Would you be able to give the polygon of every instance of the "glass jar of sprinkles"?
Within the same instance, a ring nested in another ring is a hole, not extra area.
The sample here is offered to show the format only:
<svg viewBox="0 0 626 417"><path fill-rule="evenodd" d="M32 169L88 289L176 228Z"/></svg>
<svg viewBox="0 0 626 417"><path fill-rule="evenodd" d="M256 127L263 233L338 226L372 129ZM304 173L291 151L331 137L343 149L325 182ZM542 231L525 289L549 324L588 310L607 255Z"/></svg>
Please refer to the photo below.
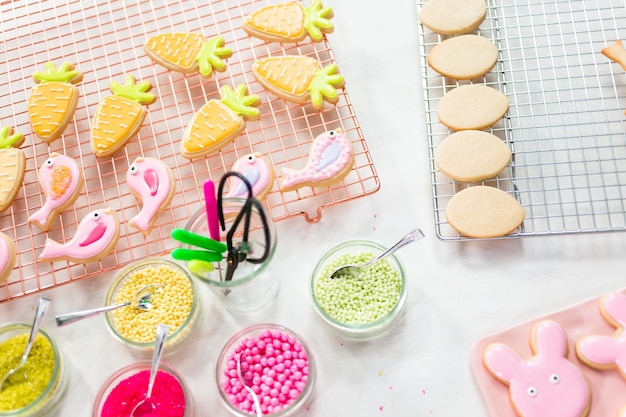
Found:
<svg viewBox="0 0 626 417"><path fill-rule="evenodd" d="M216 364L216 381L222 402L231 414L238 417L249 417L257 414L254 398L244 387L237 373L237 361L239 361L243 381L256 395L263 416L284 417L296 415L309 405L313 397L316 374L315 364L310 348L302 338L292 331L282 326L274 324L257 324L245 328L233 335L225 344L221 351Z"/></svg>
<svg viewBox="0 0 626 417"><path fill-rule="evenodd" d="M140 361L121 368L116 371L106 379L96 396L93 404L92 417L127 417L138 402L144 398L148 387L151 363L150 361ZM188 387L178 372L165 363L161 362L155 381L151 398L160 404L150 416L157 417L193 417L193 401Z"/></svg>
<svg viewBox="0 0 626 417"><path fill-rule="evenodd" d="M186 270L176 262L161 258L150 258L129 264L118 272L109 286L105 299L105 306L131 301L140 292L147 287L151 288L150 302L151 306L148 310L141 310L133 305L117 309L106 313L106 323L113 336L131 348L146 352L152 352L156 335L156 326L161 323L169 325L170 331L166 341L166 353L171 352L173 348L180 345L197 326L200 316L201 304L199 295L193 279Z"/></svg>
<svg viewBox="0 0 626 417"><path fill-rule="evenodd" d="M0 394L0 416L23 417L44 416L50 414L62 396L67 385L68 375L67 366L57 344L51 336L43 330L39 330L28 358L22 370L27 374L28 384L18 382L12 383L11 377L6 381ZM32 326L24 323L11 323L0 326L0 371L3 375L19 363L24 352Z"/></svg>
<svg viewBox="0 0 626 417"><path fill-rule="evenodd" d="M311 276L310 293L316 311L323 320L343 335L354 338L367 338L377 336L388 330L401 314L404 308L406 299L406 281L404 268L400 260L392 254L368 268L364 269L359 277L343 276L330 278L331 274L340 267L350 264L359 264L367 262L384 252L387 248L373 241L361 240L350 240L337 245L327 251L316 265Z"/></svg>
<svg viewBox="0 0 626 417"><path fill-rule="evenodd" d="M197 271L188 264L188 268L195 277L207 284L219 301L231 312L247 314L260 312L269 306L277 296L279 288L279 276L272 266L272 259L277 245L277 235L275 225L269 213L265 213L269 230L270 246L267 257L262 263L240 262L231 281L225 281L226 269L226 259L218 263L209 271L201 272ZM264 253L266 246L264 230L257 207L253 207L251 215L248 240L250 253L256 258ZM222 204L225 215L225 231L221 231L221 241L226 243L226 234L230 229L237 214L247 200L239 198L224 198ZM204 206L194 214L184 229L203 236L209 237L208 224ZM238 247L242 240L241 228L233 236L233 246Z"/></svg>

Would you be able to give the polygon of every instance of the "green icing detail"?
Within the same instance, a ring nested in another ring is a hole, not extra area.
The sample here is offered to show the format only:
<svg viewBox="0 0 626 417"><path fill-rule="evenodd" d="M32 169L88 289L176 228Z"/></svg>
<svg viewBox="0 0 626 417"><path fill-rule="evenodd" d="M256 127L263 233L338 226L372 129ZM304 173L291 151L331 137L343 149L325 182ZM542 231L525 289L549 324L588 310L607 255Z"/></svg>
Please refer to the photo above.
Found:
<svg viewBox="0 0 626 417"><path fill-rule="evenodd" d="M331 32L333 29L333 25L328 18L332 18L333 12L331 8L322 6L321 0L315 0L310 6L304 9L305 19L304 25L307 32L312 40L318 42L323 39L323 32Z"/></svg>
<svg viewBox="0 0 626 417"><path fill-rule="evenodd" d="M223 47L224 41L222 37L217 36L210 39L202 45L201 50L196 58L199 65L199 70L202 75L206 77L211 77L213 68L219 71L224 69L226 65L225 61L221 58L229 58L232 54L231 48Z"/></svg>
<svg viewBox="0 0 626 417"><path fill-rule="evenodd" d="M7 127L0 127L0 149L4 149L13 147L17 143L18 143L22 140L23 136L22 134L18 133L13 134L12 128Z"/></svg>
<svg viewBox="0 0 626 417"><path fill-rule="evenodd" d="M45 70L44 72L38 71L33 74L33 78L39 83L54 82L61 82L78 83L82 78L82 74L77 70L73 69L73 65L69 63L63 63L58 69L52 62L47 62L44 66Z"/></svg>
<svg viewBox="0 0 626 417"><path fill-rule="evenodd" d="M338 94L336 89L342 86L344 82L344 77L338 73L338 68L336 64L331 64L316 72L308 89L313 107L319 110L323 107L324 98L333 99L337 98Z"/></svg>
<svg viewBox="0 0 626 417"><path fill-rule="evenodd" d="M258 117L260 113L258 109L252 106L257 105L259 100L258 96L253 94L249 95L246 95L247 87L243 84L239 84L234 91L230 86L223 86L220 91L222 97L221 101L237 114L247 118L254 118Z"/></svg>
<svg viewBox="0 0 626 417"><path fill-rule="evenodd" d="M123 85L116 82L110 83L110 88L114 95L126 98L137 102L141 104L152 104L156 99L155 95L148 92L152 87L150 83L146 81L142 81L137 83L135 79L131 74L125 77L125 82Z"/></svg>

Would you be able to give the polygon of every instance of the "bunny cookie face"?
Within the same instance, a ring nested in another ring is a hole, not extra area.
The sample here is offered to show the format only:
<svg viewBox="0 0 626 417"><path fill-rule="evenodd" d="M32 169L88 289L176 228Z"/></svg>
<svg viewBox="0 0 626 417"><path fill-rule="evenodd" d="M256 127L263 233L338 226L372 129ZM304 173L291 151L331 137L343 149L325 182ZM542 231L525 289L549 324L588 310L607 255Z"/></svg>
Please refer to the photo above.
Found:
<svg viewBox="0 0 626 417"><path fill-rule="evenodd" d="M540 322L533 328L531 336L531 346L534 356L526 360L506 344L496 343L487 346L483 354L483 363L488 372L501 382L509 387L510 400L518 415L522 417L587 417L591 400L588 384L579 369L567 359L567 339L560 325L552 321L546 320Z"/></svg>
<svg viewBox="0 0 626 417"><path fill-rule="evenodd" d="M618 292L614 292L606 295L602 298L600 308L602 316L612 325L617 328L616 332L613 337L604 335L592 335L584 337L577 342L576 347L576 352L579 359L587 365L596 369L608 369L617 368L621 375L626 378L626 333L623 331L626 326L626 295Z"/></svg>

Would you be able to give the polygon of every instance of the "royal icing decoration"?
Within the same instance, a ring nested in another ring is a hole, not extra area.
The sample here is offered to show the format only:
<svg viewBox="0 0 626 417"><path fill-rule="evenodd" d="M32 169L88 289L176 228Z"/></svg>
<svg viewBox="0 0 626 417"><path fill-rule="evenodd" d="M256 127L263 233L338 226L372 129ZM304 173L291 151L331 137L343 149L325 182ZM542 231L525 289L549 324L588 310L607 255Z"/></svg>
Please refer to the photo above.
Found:
<svg viewBox="0 0 626 417"><path fill-rule="evenodd" d="M241 83L234 90L229 86L223 86L220 91L221 95L221 100L212 99L202 106L194 115L189 124L181 143L181 155L190 159L200 157L220 149L234 140L245 128L245 120L251 120L259 117L261 112L255 107L260 103L257 95L246 95L247 87Z"/></svg>
<svg viewBox="0 0 626 417"><path fill-rule="evenodd" d="M226 64L223 58L227 58L232 55L232 51L224 46L224 38L217 36L206 40L204 36L197 34L180 32L155 35L148 40L144 47L148 56L156 62L171 70L189 74L199 72L206 77L210 77L214 70L222 72L226 69Z"/></svg>
<svg viewBox="0 0 626 417"><path fill-rule="evenodd" d="M93 152L99 157L110 156L126 144L139 130L146 115L146 105L153 103L157 98L149 92L153 86L147 81L136 82L135 77L128 75L123 85L112 81L110 88L113 93L101 100L96 109L91 132L91 144Z"/></svg>
<svg viewBox="0 0 626 417"><path fill-rule="evenodd" d="M8 127L0 127L0 212L4 211L10 207L21 187L26 169L26 156L22 150L14 148L23 143L24 139L23 135L18 133L13 133L13 129Z"/></svg>
<svg viewBox="0 0 626 417"><path fill-rule="evenodd" d="M298 42L303 40L308 36L315 42L323 41L324 33L331 33L334 28L329 19L334 15L331 8L323 6L321 0L316 0L308 7L304 7L298 2L292 2L264 7L247 16L243 28L248 34L267 41L286 42Z"/></svg>
<svg viewBox="0 0 626 417"><path fill-rule="evenodd" d="M119 221L113 209L94 210L86 216L79 224L75 234L68 242L61 244L49 238L45 241L43 250L40 255L40 261L46 261L69 260L78 263L83 263L91 261L95 261L104 258L114 248L119 238Z"/></svg>
<svg viewBox="0 0 626 417"><path fill-rule="evenodd" d="M626 295L618 292L614 292L606 295L601 299L601 311L606 320L617 329L613 336L599 335L592 335L581 338L576 345L576 353L581 360L592 367L603 369L616 368L625 379L626 377L626 332L623 331L626 326Z"/></svg>
<svg viewBox="0 0 626 417"><path fill-rule="evenodd" d="M336 64L330 64L324 68L316 59L305 56L294 55L288 56L270 57L256 61L252 67L252 73L260 84L266 89L276 95L288 101L300 104L311 102L313 108L319 111L323 109L325 100L333 105L339 101L338 89L344 85L344 77L338 73L338 68Z"/></svg>
<svg viewBox="0 0 626 417"><path fill-rule="evenodd" d="M163 162L157 159L151 158L137 157L129 168L126 178L127 183L132 193L142 205L140 212L128 221L130 225L138 229L145 234L149 234L157 217L170 203L175 192L175 182L171 169Z"/></svg>
<svg viewBox="0 0 626 417"><path fill-rule="evenodd" d="M28 221L34 224L44 231L49 230L52 224L59 213L74 202L82 190L83 180L81 169L75 160L69 157L55 153L51 153L49 157L40 168L39 173L39 178L40 186L46 196L46 200L41 208L30 216Z"/></svg>
<svg viewBox="0 0 626 417"><path fill-rule="evenodd" d="M270 190L274 182L274 174L272 168L258 151L254 153L248 154L237 160L231 169L231 171L237 172L243 175L252 187L252 195L257 199L262 200ZM232 175L229 192L224 197L248 198L248 189L242 180Z"/></svg>
<svg viewBox="0 0 626 417"><path fill-rule="evenodd" d="M51 142L62 133L73 116L78 103L79 93L75 85L82 80L82 74L69 63L63 63L58 69L53 63L49 62L45 64L45 71L33 73L33 78L38 84L32 88L28 104L28 111L34 132L45 142Z"/></svg>
<svg viewBox="0 0 626 417"><path fill-rule="evenodd" d="M353 165L354 161L352 146L349 140L338 130L331 130L316 137L313 141L308 161L302 170L283 169L284 177L280 187L283 191L295 189L306 185L315 186L329 185L330 182L337 182L345 177Z"/></svg>
<svg viewBox="0 0 626 417"><path fill-rule="evenodd" d="M510 347L501 343L490 344L485 349L483 355L483 363L488 372L501 382L509 387L509 395L513 406L521 417L581 417L587 414L591 399L588 384L579 369L567 359L568 346L566 336L560 325L553 321L545 320L536 324L532 330L531 345L534 356L526 360Z"/></svg>

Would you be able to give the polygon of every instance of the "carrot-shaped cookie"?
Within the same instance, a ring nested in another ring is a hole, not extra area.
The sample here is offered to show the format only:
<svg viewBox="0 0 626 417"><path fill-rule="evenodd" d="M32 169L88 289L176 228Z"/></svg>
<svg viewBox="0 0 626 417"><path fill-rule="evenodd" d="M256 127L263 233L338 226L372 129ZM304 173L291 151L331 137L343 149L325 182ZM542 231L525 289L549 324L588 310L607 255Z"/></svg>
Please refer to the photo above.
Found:
<svg viewBox="0 0 626 417"><path fill-rule="evenodd" d="M247 16L243 28L248 34L267 41L286 42L300 42L308 36L315 42L320 42L323 38L325 33L331 33L334 28L329 19L333 16L332 8L323 7L321 0L315 0L310 6L305 8L298 2L292 2L264 7Z"/></svg>
<svg viewBox="0 0 626 417"><path fill-rule="evenodd" d="M99 157L108 157L124 146L139 130L147 112L144 106L153 103L157 98L149 92L152 86L148 81L137 82L133 76L128 75L123 85L112 81L110 88L113 93L101 100L96 109L92 129L91 144L93 152Z"/></svg>
<svg viewBox="0 0 626 417"><path fill-rule="evenodd" d="M33 78L37 84L32 88L28 104L28 111L34 132L45 142L50 143L61 135L73 116L78 103L79 93L75 85L82 80L82 74L69 63L63 63L58 69L53 63L49 62L44 65L45 71L33 73Z"/></svg>
<svg viewBox="0 0 626 417"><path fill-rule="evenodd" d="M145 53L155 62L171 70L187 74L199 72L205 77L209 77L213 74L213 70L221 72L227 68L224 59L232 56L232 51L224 45L224 38L216 36L206 40L204 36L197 34L180 32L155 35L149 39L144 46Z"/></svg>
<svg viewBox="0 0 626 417"><path fill-rule="evenodd" d="M235 90L228 86L221 87L221 100L211 99L196 112L188 126L181 144L181 154L188 159L201 157L219 149L233 141L245 128L245 120L250 120L258 118L260 114L259 110L255 107L258 103L258 95L246 95L247 87L241 83Z"/></svg>
<svg viewBox="0 0 626 417"><path fill-rule="evenodd" d="M297 56L286 56L265 58L255 62L252 67L253 74L259 83L266 89L277 96L294 103L304 104L310 101L315 110L322 110L325 101L334 104L339 100L337 89L344 85L344 77L338 73L338 68L336 64L330 64L323 68L317 60L309 57L295 55Z"/></svg>
<svg viewBox="0 0 626 417"><path fill-rule="evenodd" d="M13 133L13 129L8 127L0 127L0 212L4 211L11 205L20 189L23 181L26 169L26 157L23 151L16 148L22 144L24 140L24 135L17 133Z"/></svg>

